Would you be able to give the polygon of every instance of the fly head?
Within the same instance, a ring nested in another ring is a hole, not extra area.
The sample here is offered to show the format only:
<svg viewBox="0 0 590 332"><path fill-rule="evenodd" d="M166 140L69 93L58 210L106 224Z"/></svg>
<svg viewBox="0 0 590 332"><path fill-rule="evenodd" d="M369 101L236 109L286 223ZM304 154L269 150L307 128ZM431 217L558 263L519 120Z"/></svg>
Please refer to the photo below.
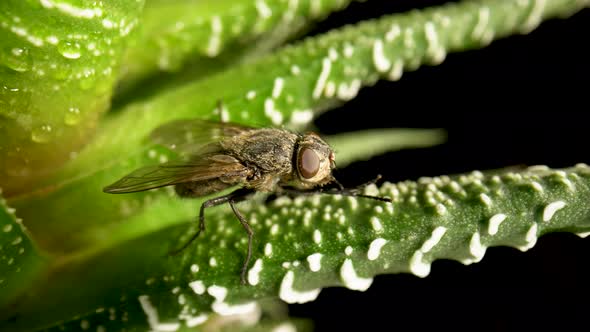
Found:
<svg viewBox="0 0 590 332"><path fill-rule="evenodd" d="M335 158L333 150L327 143L314 133L309 133L304 135L299 139L296 151L296 155L294 159L295 165L294 169L296 173L296 186L303 188L309 188L326 184L334 180L332 175L332 171L335 167Z"/></svg>

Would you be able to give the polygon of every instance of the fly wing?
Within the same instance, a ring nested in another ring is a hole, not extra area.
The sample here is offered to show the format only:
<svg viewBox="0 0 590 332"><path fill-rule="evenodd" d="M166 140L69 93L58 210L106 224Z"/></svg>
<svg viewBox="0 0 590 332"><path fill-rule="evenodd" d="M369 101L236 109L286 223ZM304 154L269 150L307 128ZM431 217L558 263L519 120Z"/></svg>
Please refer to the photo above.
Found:
<svg viewBox="0 0 590 332"><path fill-rule="evenodd" d="M178 152L182 155L193 155L202 152L203 148L209 144L218 142L224 139L238 135L257 128L231 123L215 122L199 119L182 119L167 123L155 129L150 135L151 138L154 143L163 145Z"/></svg>
<svg viewBox="0 0 590 332"><path fill-rule="evenodd" d="M172 185L189 182L195 182L219 178L238 178L247 176L248 172L248 168L243 165L236 159L230 156L224 155L210 155L196 160L192 160L185 163L174 163L170 162L155 166L147 166L134 171L116 182L104 188L103 191L107 193L117 194L137 192Z"/></svg>

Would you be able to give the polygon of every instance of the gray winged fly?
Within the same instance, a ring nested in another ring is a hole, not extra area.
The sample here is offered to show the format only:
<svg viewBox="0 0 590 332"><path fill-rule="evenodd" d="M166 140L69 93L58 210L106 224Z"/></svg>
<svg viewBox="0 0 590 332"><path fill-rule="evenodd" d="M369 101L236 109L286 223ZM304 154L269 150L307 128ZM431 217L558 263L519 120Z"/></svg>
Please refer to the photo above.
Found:
<svg viewBox="0 0 590 332"><path fill-rule="evenodd" d="M153 142L173 149L187 157L179 161L172 161L138 169L103 189L107 193L115 194L132 193L167 186L175 186L175 192L182 197L204 197L235 186L240 187L229 194L208 199L201 205L199 215L199 228L183 246L171 253L175 254L183 250L205 230L205 209L226 203L228 203L236 216L248 234L248 250L241 271L241 283L246 284L246 274L252 253L253 231L245 217L238 210L235 204L246 199L255 192L261 192L292 195L307 195L316 193L335 194L368 198L388 202L392 201L388 198L360 194L360 187L353 189L346 189L332 176L332 170L336 167L334 151L324 140L314 133L299 134L285 129L250 127L233 123L191 119L173 121L155 129L150 136ZM328 190L321 187L333 182L339 187Z"/></svg>

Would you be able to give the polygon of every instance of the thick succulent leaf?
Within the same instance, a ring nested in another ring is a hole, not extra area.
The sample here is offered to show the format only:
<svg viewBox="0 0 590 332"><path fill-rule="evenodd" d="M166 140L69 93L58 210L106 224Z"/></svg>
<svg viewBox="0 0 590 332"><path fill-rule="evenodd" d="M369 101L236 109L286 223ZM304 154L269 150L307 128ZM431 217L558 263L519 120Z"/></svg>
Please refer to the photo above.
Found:
<svg viewBox="0 0 590 332"><path fill-rule="evenodd" d="M39 273L45 267L46 259L40 254L35 246L21 220L15 216L15 209L8 206L2 195L0 190L0 295L0 307L4 307L11 304L7 300L16 298L37 278Z"/></svg>
<svg viewBox="0 0 590 332"><path fill-rule="evenodd" d="M326 141L335 148L337 156L337 165L342 168L355 161L366 160L389 151L399 150L409 148L429 147L443 143L446 139L444 130L418 129L374 129L354 132L325 137Z"/></svg>
<svg viewBox="0 0 590 332"><path fill-rule="evenodd" d="M446 52L484 46L494 38L533 28L544 18L566 15L588 4L588 1L502 1L465 2L409 14L390 16L308 40L242 66L129 107L109 117L95 140L59 173L37 186L35 191L12 197L10 203L24 220L40 247L59 255L35 278L23 278L27 292L21 295L21 288L1 294L1 303L11 302L11 307L0 309L2 328L52 326L64 319L71 330L92 326L124 328L181 328L202 320L201 315L212 311L222 314L256 309L254 304L234 304L277 294L289 303L313 299L321 286L344 285L353 289L365 289L375 274L410 271L418 275L426 275L434 258L452 258L468 263L479 260L487 246L508 245L528 249L539 235L553 231L571 231L585 235L588 230L588 171L585 166L563 171L551 171L538 168L526 172L496 177L475 173L468 176L382 186L381 191L397 199L393 205L334 197L274 201L266 210L261 202L241 204L248 219L256 223L256 254L249 276L255 287L239 287L238 277L245 247L243 231L226 206L209 211L207 234L181 256L170 257L166 254L186 236L186 223L194 220L200 200L179 200L165 190L122 196L104 195L100 188L139 166L172 158L171 153L142 140L153 127L177 118L220 116L233 121L264 125L271 123L296 127L310 123L313 113L354 97L359 88L374 83L377 78L398 79L402 69L413 69L423 62L437 63ZM221 114L212 115L218 98L226 102ZM30 298L31 293L49 300L41 303Z"/></svg>
<svg viewBox="0 0 590 332"><path fill-rule="evenodd" d="M118 74L119 60L129 35L138 22L137 18L143 5L143 1L130 0L120 1L77 1L73 4L50 0L41 1L2 0L0 4L0 181L6 194L26 190L32 182L52 171L63 163L91 137L101 113L109 109L112 87Z"/></svg>
<svg viewBox="0 0 590 332"><path fill-rule="evenodd" d="M253 258L248 273L249 286L240 286L239 273L246 251L246 233L227 206L208 210L207 229L204 235L178 256L166 254L190 235L185 224L161 230L94 255L82 255L62 261L46 278L27 291L45 301L21 301L13 313L19 314L15 320L2 326L6 328L41 326L63 319L78 317L64 326L67 331L86 325L95 328L98 323L105 328L149 327L153 330L170 330L200 321L211 312L221 315L242 314L258 310L255 300L276 296L289 303L301 303L315 299L324 287L341 286L360 291L367 290L376 274L409 272L423 278L429 274L432 261L439 259L449 259L468 264L480 261L489 247L508 246L523 251L530 250L544 233L571 231L585 237L590 229L590 168L585 164L560 170L538 166L519 171L493 171L421 179L417 182L385 183L379 188L370 185L365 192L391 197L394 203L328 195L278 199L266 205L256 201L239 204L239 209L252 226L255 234ZM176 204L162 204L134 218L193 218L175 215Z"/></svg>
<svg viewBox="0 0 590 332"><path fill-rule="evenodd" d="M346 7L352 0L340 0L318 1L304 0L296 1L274 0L257 1L249 0L239 0L211 2L185 0L183 1L148 1L144 11L137 41L128 49L123 66L121 81L123 90L137 81L161 72L180 72L180 77L192 79L217 71L230 64L254 55L260 55L284 42L306 27L310 21L320 20L332 12ZM162 87L162 77L158 78L158 88ZM140 89L146 89L143 84Z"/></svg>

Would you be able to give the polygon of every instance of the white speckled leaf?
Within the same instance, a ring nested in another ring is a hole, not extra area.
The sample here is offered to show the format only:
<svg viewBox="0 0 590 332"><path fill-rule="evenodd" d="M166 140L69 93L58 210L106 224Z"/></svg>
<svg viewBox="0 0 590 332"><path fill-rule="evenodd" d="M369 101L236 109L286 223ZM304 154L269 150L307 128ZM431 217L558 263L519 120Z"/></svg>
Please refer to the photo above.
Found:
<svg viewBox="0 0 590 332"><path fill-rule="evenodd" d="M263 54L276 47L304 29L310 22L323 19L331 12L345 8L352 1L348 0L235 0L214 2L192 1L148 1L144 11L137 41L127 52L121 79L123 87L160 72L178 72L181 79L187 81L187 76L195 79L219 70L237 61L242 61L246 58Z"/></svg>
<svg viewBox="0 0 590 332"><path fill-rule="evenodd" d="M368 289L376 275L388 273L412 273L423 278L430 273L431 263L437 259L450 259L469 264L480 261L489 247L508 246L524 251L532 248L542 234L567 231L583 235L590 230L590 206L584 203L590 199L590 168L585 165L559 170L538 166L519 171L474 172L462 175L436 177L366 188L366 193L392 197L393 204L354 198L331 196L300 197L293 200L282 197L266 206L258 202L241 202L239 209L251 224L255 233L253 258L248 275L251 286L239 286L239 273L246 250L246 234L228 206L209 210L206 234L179 256L166 256L189 233L186 224L168 228L106 250L94 256L89 255L65 262L44 282L29 291L47 300L23 302L19 312L23 318L15 323L30 326L81 315L65 326L65 330L77 329L83 321L93 328L99 325L107 329L144 326L157 331L199 322L212 312L221 315L252 314L259 310L255 300L270 297L278 297L289 303L301 303L314 300L325 286L341 286L360 291ZM144 213L144 218L160 217L168 213L172 215L177 207L172 204L164 204ZM63 292L69 288L80 290L74 293ZM104 319L111 314L114 320Z"/></svg>

